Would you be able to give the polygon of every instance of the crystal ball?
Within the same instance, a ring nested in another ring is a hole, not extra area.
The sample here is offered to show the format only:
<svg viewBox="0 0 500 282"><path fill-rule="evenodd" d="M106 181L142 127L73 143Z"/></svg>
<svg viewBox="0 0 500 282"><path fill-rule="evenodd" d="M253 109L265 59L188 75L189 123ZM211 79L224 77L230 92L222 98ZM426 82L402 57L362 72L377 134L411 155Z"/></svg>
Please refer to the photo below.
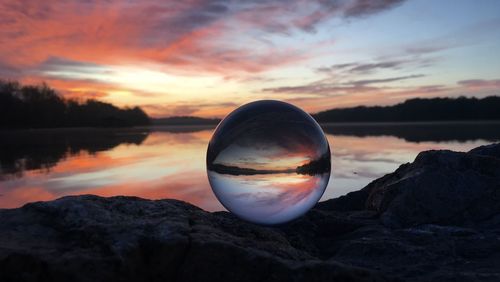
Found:
<svg viewBox="0 0 500 282"><path fill-rule="evenodd" d="M206 162L208 178L214 194L225 208L240 218L257 224L270 225L285 223L302 215L315 205L325 191L330 177L331 161L329 144L320 126L309 114L295 106L284 102L272 100L264 100L246 104L233 111L219 123L208 145Z"/></svg>

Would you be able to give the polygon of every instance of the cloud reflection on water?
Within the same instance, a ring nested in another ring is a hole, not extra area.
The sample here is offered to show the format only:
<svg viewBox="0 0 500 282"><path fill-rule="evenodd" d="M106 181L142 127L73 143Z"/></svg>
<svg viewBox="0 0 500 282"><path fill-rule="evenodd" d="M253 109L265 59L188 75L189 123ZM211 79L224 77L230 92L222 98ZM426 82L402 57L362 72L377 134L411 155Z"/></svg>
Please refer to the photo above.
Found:
<svg viewBox="0 0 500 282"><path fill-rule="evenodd" d="M223 210L209 186L206 174L204 157L207 143L214 129L201 128L171 129L158 127L151 130L141 143L136 142L120 143L113 147L90 153L85 150L70 156L60 159L48 168L35 168L22 171L22 175L14 178L2 169L0 176L0 208L14 208L29 202L52 199L67 195L78 194L95 194L104 196L123 195L137 196L151 199L174 198L189 202L211 211ZM397 129L390 130L386 127L379 136L376 131L368 135L362 132L356 133L356 128L349 133L335 129L327 130L327 136L332 152L332 178L322 200L336 197L361 188L374 179L392 171L401 164L412 161L420 151L432 149L447 149L459 151L467 151L475 147L500 140L500 124L480 126L473 125L460 127L464 132L449 135L441 134L437 140L416 132L411 136L420 136L419 142L399 138ZM46 145L29 130L22 136L32 143L37 155L47 150ZM89 144L102 142L102 136L94 132L86 139ZM3 150L0 156L0 167L11 161ZM73 182L82 174L86 175L94 181ZM5 138L1 138L0 149L6 150ZM22 158L31 153L20 147ZM404 132L411 132L411 125L405 125ZM474 133L475 128L482 128L480 136ZM456 138L466 135L467 139L459 138L456 142Z"/></svg>
<svg viewBox="0 0 500 282"><path fill-rule="evenodd" d="M273 224L283 222L302 214L314 205L323 192L323 190L317 188L325 186L328 178L322 175L304 175L295 173L291 173L256 175L243 175L237 176L220 174L216 172L208 171L212 185L216 185L218 188L216 192L218 197L226 206L230 210L247 220L254 221L261 219L260 223Z"/></svg>

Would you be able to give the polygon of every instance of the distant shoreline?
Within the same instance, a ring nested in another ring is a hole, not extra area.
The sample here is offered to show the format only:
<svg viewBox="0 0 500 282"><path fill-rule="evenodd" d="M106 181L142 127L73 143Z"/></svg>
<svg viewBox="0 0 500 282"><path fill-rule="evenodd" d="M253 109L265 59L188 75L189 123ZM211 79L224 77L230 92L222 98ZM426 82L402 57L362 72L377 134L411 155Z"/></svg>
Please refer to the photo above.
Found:
<svg viewBox="0 0 500 282"><path fill-rule="evenodd" d="M318 122L318 124L328 126L332 125L339 126L364 126L368 125L372 126L405 125L435 125L458 124L500 124L500 120L446 120L444 121L438 120L434 121L401 121L379 122L322 122ZM219 124L156 124L152 124L147 126L141 126L146 128L167 127L207 127L207 128L211 127L214 128Z"/></svg>
<svg viewBox="0 0 500 282"><path fill-rule="evenodd" d="M392 136L403 139L409 142L423 142L430 141L435 142L485 140L489 142L500 142L500 121L441 121L427 122L389 122L355 123L351 122L337 123L319 123L326 135L360 137ZM215 130L216 124L209 125L153 125L143 126L107 128L97 127L80 127L46 128L29 129L25 128L11 129L0 129L0 144L5 144L21 137L32 142L36 142L50 138L56 142L62 138L71 138L75 135L85 138L110 138L132 136L147 136L154 133L188 134L205 131L209 133Z"/></svg>
<svg viewBox="0 0 500 282"><path fill-rule="evenodd" d="M181 129L194 129L198 128L203 129L208 129L215 128L218 124L153 124L149 125L134 126L120 127L57 127L35 128L0 128L0 132L28 131L33 132L39 132L62 131L60 130L69 131L97 131L120 130L139 130L160 128ZM347 126L351 127L362 126L387 126L410 125L444 125L448 124L453 125L458 125L462 124L466 125L479 124L488 125L486 124L496 125L496 124L500 125L500 120L458 120L454 121L411 121L389 122L320 122L319 124L323 126Z"/></svg>
<svg viewBox="0 0 500 282"><path fill-rule="evenodd" d="M111 104L95 100L79 101L65 98L59 95L56 91L45 84L39 85L22 85L16 82L4 82L0 79L0 131L45 129L64 130L79 128L90 128L108 130L122 128L149 128L168 127L183 130L187 128L214 127L221 122L221 118L213 117L183 116L157 117L151 117L139 107L133 107L119 108ZM456 98L450 98L410 99L398 104L387 106L359 106L347 108L336 108L310 114L316 121L325 126L388 126L400 124L413 125L448 124L495 124L500 122L500 96L491 96L480 99L462 97Z"/></svg>
<svg viewBox="0 0 500 282"><path fill-rule="evenodd" d="M378 122L319 122L320 125L339 125L360 126L371 125L375 126L379 125L383 126L392 125L433 125L440 124L438 125L453 124L500 124L500 120L438 120L434 121L394 121L382 122L376 121Z"/></svg>

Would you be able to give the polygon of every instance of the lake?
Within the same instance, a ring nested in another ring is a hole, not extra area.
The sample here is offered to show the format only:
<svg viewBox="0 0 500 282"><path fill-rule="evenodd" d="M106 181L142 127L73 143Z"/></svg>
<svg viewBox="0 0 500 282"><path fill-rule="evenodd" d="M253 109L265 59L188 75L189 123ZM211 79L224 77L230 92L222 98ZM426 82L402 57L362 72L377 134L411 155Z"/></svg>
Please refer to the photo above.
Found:
<svg viewBox="0 0 500 282"><path fill-rule="evenodd" d="M199 126L160 126L144 128L116 129L55 129L0 131L0 208L15 208L29 202L49 200L68 195L94 194L104 196L126 195L153 199L172 198L186 201L209 211L225 210L213 194L209 185L205 168L205 158L207 145L214 128ZM413 161L420 151L435 149L446 149L458 151L467 151L478 146L500 141L500 122L469 123L464 121L447 123L375 124L322 124L332 151L332 172L328 186L321 200L333 198L362 188L371 181L393 171L402 164Z"/></svg>

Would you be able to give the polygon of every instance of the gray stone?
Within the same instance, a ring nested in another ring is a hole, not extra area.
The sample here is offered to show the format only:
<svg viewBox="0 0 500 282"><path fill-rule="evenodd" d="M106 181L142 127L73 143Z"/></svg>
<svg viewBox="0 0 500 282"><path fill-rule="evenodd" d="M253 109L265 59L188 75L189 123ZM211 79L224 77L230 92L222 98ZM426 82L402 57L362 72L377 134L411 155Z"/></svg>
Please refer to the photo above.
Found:
<svg viewBox="0 0 500 282"><path fill-rule="evenodd" d="M484 155L446 151L427 151L419 154L412 164L402 166L394 173L382 181L376 181L371 184L370 193L365 204L366 208L380 212L384 224L404 227L419 225L425 223L433 223L451 225L467 225L482 221L500 213L500 159Z"/></svg>
<svg viewBox="0 0 500 282"><path fill-rule="evenodd" d="M285 235L279 229L262 227L241 221L227 214L211 214L189 204L174 200L153 201L130 197L118 197L106 198L90 196L65 197L54 201L33 203L18 209L0 211L0 281L218 281L319 281L330 280L353 281L388 281L377 272L332 261L321 260L298 248L292 246Z"/></svg>

